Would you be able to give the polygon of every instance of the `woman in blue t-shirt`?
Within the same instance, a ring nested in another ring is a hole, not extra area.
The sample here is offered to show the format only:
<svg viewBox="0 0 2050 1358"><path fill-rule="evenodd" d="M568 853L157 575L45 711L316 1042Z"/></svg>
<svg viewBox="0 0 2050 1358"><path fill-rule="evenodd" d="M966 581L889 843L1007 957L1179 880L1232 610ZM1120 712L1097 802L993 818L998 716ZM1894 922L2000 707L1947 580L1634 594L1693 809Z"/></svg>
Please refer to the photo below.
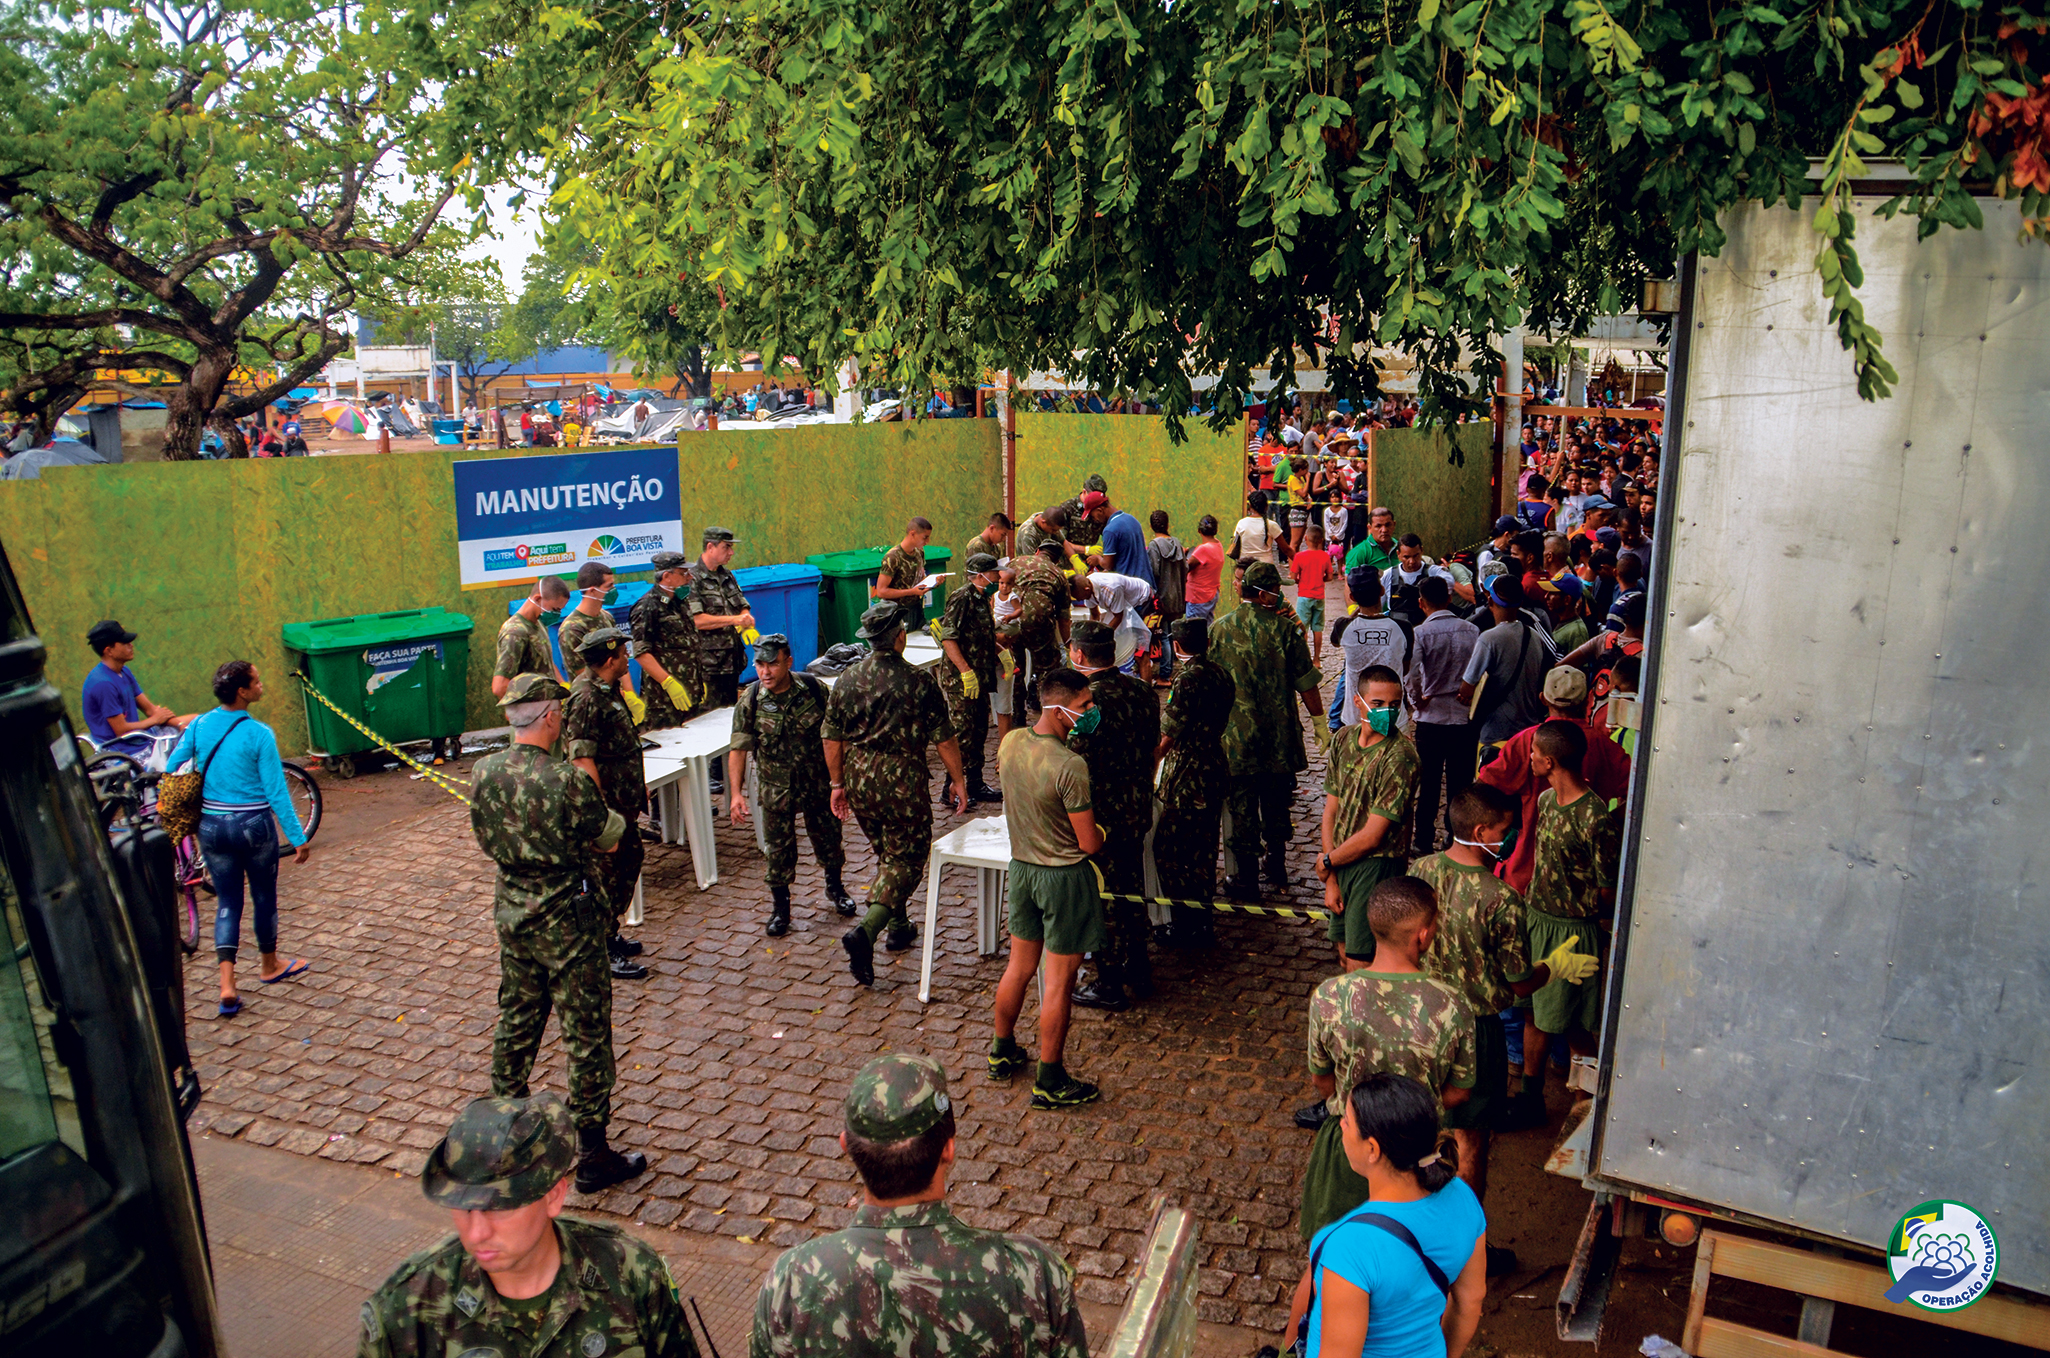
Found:
<svg viewBox="0 0 2050 1358"><path fill-rule="evenodd" d="M1297 1288L1291 1316L1292 1332L1308 1312L1306 1358L1460 1358L1476 1331L1486 1287L1486 1218L1476 1196L1457 1175L1457 1154L1449 1139L1441 1145L1437 1099L1418 1080L1379 1072L1356 1084L1343 1107L1342 1138L1347 1161L1371 1186L1371 1200L1315 1235L1310 1263ZM1367 1218L1383 1217L1409 1233L1409 1239Z"/></svg>

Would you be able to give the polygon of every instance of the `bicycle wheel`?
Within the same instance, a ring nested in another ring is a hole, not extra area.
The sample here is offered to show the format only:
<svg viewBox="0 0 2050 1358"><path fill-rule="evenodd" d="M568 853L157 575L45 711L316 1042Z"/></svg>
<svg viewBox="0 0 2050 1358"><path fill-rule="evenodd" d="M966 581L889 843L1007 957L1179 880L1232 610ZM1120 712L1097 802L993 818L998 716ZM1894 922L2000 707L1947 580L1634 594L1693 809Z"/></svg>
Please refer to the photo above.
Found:
<svg viewBox="0 0 2050 1358"><path fill-rule="evenodd" d="M125 753L109 751L94 754L85 764L85 772L101 807L103 827L110 829L133 819L139 808L144 767L140 761Z"/></svg>
<svg viewBox="0 0 2050 1358"><path fill-rule="evenodd" d="M317 782L309 772L295 763L284 762L283 767L292 802L299 815L307 840L311 840L319 826L323 808L322 794Z"/></svg>
<svg viewBox="0 0 2050 1358"><path fill-rule="evenodd" d="M179 946L189 955L197 951L199 935L198 885L205 872L203 858L199 853L195 839L188 835L174 847L174 875L183 906Z"/></svg>

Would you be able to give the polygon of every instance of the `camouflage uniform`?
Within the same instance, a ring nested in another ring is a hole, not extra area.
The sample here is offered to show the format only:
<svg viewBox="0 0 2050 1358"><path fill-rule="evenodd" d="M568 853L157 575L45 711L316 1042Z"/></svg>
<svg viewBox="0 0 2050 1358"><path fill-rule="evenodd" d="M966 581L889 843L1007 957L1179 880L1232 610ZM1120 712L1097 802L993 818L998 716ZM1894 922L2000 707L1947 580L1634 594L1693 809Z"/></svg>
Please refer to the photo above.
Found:
<svg viewBox="0 0 2050 1358"><path fill-rule="evenodd" d="M584 1358L607 1353L655 1358L698 1358L672 1277L659 1253L618 1227L558 1216L553 1222L562 1262L550 1291L529 1303L507 1304L456 1236L409 1258L362 1307L358 1358L440 1358L448 1354L519 1354L542 1358ZM476 1099L462 1112L420 1172L427 1199L454 1210L507 1210L537 1201L564 1177L576 1155L576 1130L567 1109L552 1094L526 1100Z"/></svg>
<svg viewBox="0 0 2050 1358"><path fill-rule="evenodd" d="M551 1007L559 1011L569 1070L570 1107L580 1127L607 1123L614 1072L611 1027L611 982L606 944L610 920L584 884L587 855L617 843L628 826L624 817L607 806L599 790L581 770L531 745L517 744L480 760L472 774L472 827L480 846L499 866L493 911L501 949L500 1017L493 1045L493 1093L522 1099Z"/></svg>
<svg viewBox="0 0 2050 1358"><path fill-rule="evenodd" d="M928 573L922 554L909 551L900 543L888 549L880 567L879 574L884 584L893 589L909 589L920 583ZM925 613L920 599L902 598L895 600L902 613L907 631L925 625Z"/></svg>
<svg viewBox="0 0 2050 1358"><path fill-rule="evenodd" d="M739 629L730 625L720 629L695 632L702 671L711 690L705 701L707 706L731 705L737 698L737 681L747 659ZM747 602L734 573L725 567L711 568L700 559L690 565L686 607L692 628L700 615L737 616L748 610Z"/></svg>
<svg viewBox="0 0 2050 1358"><path fill-rule="evenodd" d="M632 608L629 621L635 657L652 654L657 662L701 702L699 706L680 712L660 684L646 683L642 693L648 712L646 726L650 731L679 727L702 708L702 697L706 689L698 635L683 595L667 591L657 582Z"/></svg>
<svg viewBox="0 0 2050 1358"><path fill-rule="evenodd" d="M585 635L598 628L616 626L609 613L602 609L594 616L574 609L564 614L557 630L557 637L565 672L572 680L585 671L586 663L578 649Z"/></svg>
<svg viewBox="0 0 2050 1358"><path fill-rule="evenodd" d="M909 930L906 902L926 869L934 823L925 747L953 738L945 703L935 676L911 666L885 642L875 652L846 671L834 687L821 733L822 739L846 743L842 777L855 817L879 859L878 875L869 888L869 910L860 928L873 940L886 924Z"/></svg>
<svg viewBox="0 0 2050 1358"><path fill-rule="evenodd" d="M1530 955L1541 958L1571 938L1578 951L1601 957L1606 950L1603 932L1597 921L1607 913L1599 893L1613 888L1620 849L1620 820L1601 795L1589 789L1567 807L1558 806L1555 792L1548 786L1537 798L1535 868L1523 902ZM1528 998L1536 1027L1549 1034L1597 1030L1600 1014L1600 980L1598 974L1576 983L1555 978Z"/></svg>
<svg viewBox="0 0 2050 1358"><path fill-rule="evenodd" d="M1154 856L1161 894L1172 899L1213 900L1222 814L1231 782L1222 736L1234 706L1236 685L1208 655L1195 660L1179 661L1160 729L1173 742L1165 758L1157 794L1160 814L1154 829ZM1175 928L1200 935L1210 927L1207 911L1174 906Z"/></svg>
<svg viewBox="0 0 2050 1358"><path fill-rule="evenodd" d="M1409 821L1415 806L1421 760L1410 738L1399 733L1390 734L1369 748L1359 746L1361 726L1348 726L1333 734L1327 753L1325 793L1340 803L1333 817L1332 842L1334 848L1362 830L1371 816L1381 816L1392 823L1374 852L1334 867L1345 908L1328 922L1326 938L1342 944L1348 959L1371 962L1377 950L1365 909L1378 883L1401 874L1410 837Z"/></svg>
<svg viewBox="0 0 2050 1358"><path fill-rule="evenodd" d="M1041 708L1036 689L1037 676L1062 664L1061 623L1068 615L1070 592L1067 578L1050 560L1036 555L1015 557L1014 592L1021 609L1004 637L1019 661L1013 710L1020 724L1027 724Z"/></svg>
<svg viewBox="0 0 2050 1358"><path fill-rule="evenodd" d="M1103 877L1105 889L1114 896L1138 895L1144 891L1144 839L1152 821L1152 776L1161 723L1159 701L1149 683L1110 668L1091 675L1091 693L1103 716L1093 732L1071 735L1067 747L1088 763L1096 824L1109 830L1106 842L1093 857ZM1105 917L1110 939L1104 956L1099 959L1100 982L1113 988L1124 983L1139 999L1151 994L1146 912L1142 901L1116 899L1106 902Z"/></svg>
<svg viewBox="0 0 2050 1358"><path fill-rule="evenodd" d="M1039 543L1051 539L1064 539L1065 529L1051 531L1041 527L1038 520L1038 514L1029 516L1015 530L1015 556L1022 565L1023 559L1037 555Z"/></svg>
<svg viewBox="0 0 2050 1358"><path fill-rule="evenodd" d="M1001 534L995 534L994 530L986 529L968 542L961 561L965 564L968 559L979 554L986 554L1001 561L1008 553L1004 550Z"/></svg>
<svg viewBox="0 0 2050 1358"><path fill-rule="evenodd" d="M1459 991L1473 1019L1478 1077L1470 1099L1447 1112L1447 1122L1455 1128L1492 1131L1508 1100L1508 1051L1501 1013L1520 1003L1509 983L1526 979L1533 973L1523 902L1515 889L1485 868L1464 866L1441 852L1410 864L1410 874L1432 886L1438 897L1438 923L1430 949L1421 960L1423 971Z"/></svg>
<svg viewBox="0 0 2050 1358"><path fill-rule="evenodd" d="M1060 1256L1034 1238L972 1228L959 1220L942 1201L892 1208L862 1205L847 1228L788 1250L779 1257L758 1295L748 1358L841 1358L845 1355L917 1355L921 1358L1088 1358L1087 1337L1068 1271ZM871 1060L856 1076L846 1101L846 1131L874 1144L895 1145L941 1125L950 1114L944 1070L933 1059L900 1053Z"/></svg>
<svg viewBox="0 0 2050 1358"><path fill-rule="evenodd" d="M600 791L606 806L622 815L631 827L647 808L643 752L632 718L615 684L598 683L587 668L573 681L565 708L562 740L566 759L592 759L598 770ZM630 905L644 865L645 849L638 832L621 837L614 854L591 854L585 868L589 880L603 885L614 931Z"/></svg>
<svg viewBox="0 0 2050 1358"><path fill-rule="evenodd" d="M1293 709L1297 692L1313 692L1320 676L1294 616L1244 602L1210 629L1210 658L1235 684L1234 708L1222 739L1231 774L1230 808L1233 820L1232 847L1241 876L1251 876L1264 839L1269 860L1280 859L1290 841L1295 775L1308 767L1300 723ZM1248 569L1248 580L1262 566L1273 590L1279 591L1278 575L1268 563L1258 562Z"/></svg>
<svg viewBox="0 0 2050 1358"><path fill-rule="evenodd" d="M530 620L515 611L501 626L498 633L494 676L510 680L522 674L533 673L553 677L556 673L546 630L539 620Z"/></svg>
<svg viewBox="0 0 2050 1358"><path fill-rule="evenodd" d="M781 695L768 692L759 682L747 686L734 709L732 749L753 755L758 783L755 811L761 818L767 844L767 882L772 887L793 882L798 851L797 818L802 812L814 852L830 879L837 880L844 864L841 823L830 811L830 782L819 735L829 703L827 686L811 675L792 674L792 687Z"/></svg>
<svg viewBox="0 0 2050 1358"><path fill-rule="evenodd" d="M971 791L982 784L990 706L989 698L998 680L997 641L991 605L983 591L966 582L950 592L941 620L939 640L954 640L978 681L978 697L966 698L958 669L948 660L936 667L948 710L949 723L959 740L965 777Z"/></svg>
<svg viewBox="0 0 2050 1358"><path fill-rule="evenodd" d="M1326 1105L1330 1115L1318 1132L1305 1175L1299 1226L1304 1239L1369 1199L1367 1182L1347 1164L1339 1132L1343 1102L1357 1083L1370 1074L1386 1072L1415 1078L1436 1096L1448 1085L1471 1089L1476 1079L1474 1028L1460 992L1428 975L1385 973L1366 970L1331 977L1318 986L1309 1004L1307 1062L1311 1075L1332 1075L1337 1089Z"/></svg>

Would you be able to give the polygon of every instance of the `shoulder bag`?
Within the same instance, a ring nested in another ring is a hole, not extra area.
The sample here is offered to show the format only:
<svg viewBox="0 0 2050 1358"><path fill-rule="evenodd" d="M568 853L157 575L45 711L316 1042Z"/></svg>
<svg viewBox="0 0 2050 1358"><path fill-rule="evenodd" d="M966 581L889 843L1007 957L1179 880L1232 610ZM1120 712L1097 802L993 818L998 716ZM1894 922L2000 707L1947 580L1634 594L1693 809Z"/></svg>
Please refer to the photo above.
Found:
<svg viewBox="0 0 2050 1358"><path fill-rule="evenodd" d="M1442 1269L1427 1256L1412 1232L1400 1222L1384 1214L1368 1213L1345 1219L1377 1227L1406 1244L1413 1252L1441 1293L1449 1296L1451 1281ZM1310 1318L1316 1307L1322 1246L1333 1236L1326 1236L1310 1258L1310 1273L1313 1289L1311 1302L1298 1322L1296 1335L1289 1351L1293 1358L1306 1358Z"/></svg>
<svg viewBox="0 0 2050 1358"><path fill-rule="evenodd" d="M236 725L248 717L248 712L237 713L204 759L195 758L193 771L164 774L157 784L157 814L160 825L175 843L197 832L202 812L205 770Z"/></svg>

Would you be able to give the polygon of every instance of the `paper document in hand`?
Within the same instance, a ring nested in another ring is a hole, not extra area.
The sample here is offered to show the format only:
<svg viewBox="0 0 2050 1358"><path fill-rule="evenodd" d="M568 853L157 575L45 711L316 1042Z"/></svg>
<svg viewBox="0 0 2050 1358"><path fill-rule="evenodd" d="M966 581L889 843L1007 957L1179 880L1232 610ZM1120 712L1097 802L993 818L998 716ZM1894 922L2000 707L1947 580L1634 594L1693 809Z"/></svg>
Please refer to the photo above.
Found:
<svg viewBox="0 0 2050 1358"><path fill-rule="evenodd" d="M951 576L953 572L928 574L916 588L922 591L930 591L939 580Z"/></svg>

